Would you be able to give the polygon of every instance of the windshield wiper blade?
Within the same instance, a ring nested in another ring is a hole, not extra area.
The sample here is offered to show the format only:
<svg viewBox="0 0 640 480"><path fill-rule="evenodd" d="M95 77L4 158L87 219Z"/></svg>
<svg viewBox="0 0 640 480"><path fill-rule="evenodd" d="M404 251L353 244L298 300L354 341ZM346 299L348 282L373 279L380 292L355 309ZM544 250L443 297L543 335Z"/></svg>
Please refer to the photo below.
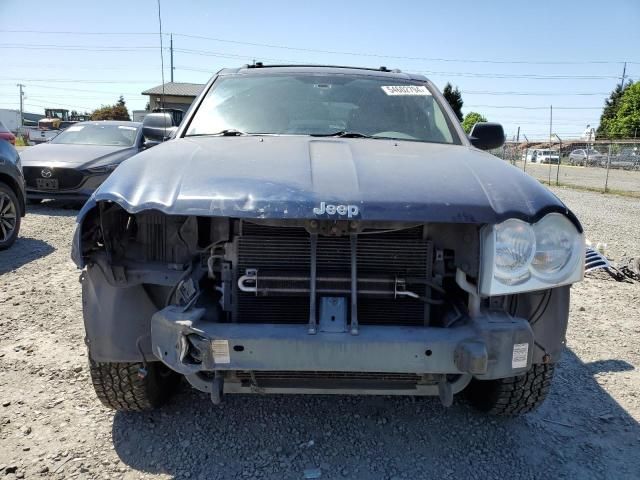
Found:
<svg viewBox="0 0 640 480"><path fill-rule="evenodd" d="M363 134L359 132L351 131L339 131L334 133L322 134L312 134L309 136L318 137L330 137L351 138L373 138L369 135Z"/></svg>
<svg viewBox="0 0 640 480"><path fill-rule="evenodd" d="M186 135L187 137L198 136L241 136L248 135L247 133L240 131L236 129L225 129L218 132L212 133L200 133L196 134Z"/></svg>

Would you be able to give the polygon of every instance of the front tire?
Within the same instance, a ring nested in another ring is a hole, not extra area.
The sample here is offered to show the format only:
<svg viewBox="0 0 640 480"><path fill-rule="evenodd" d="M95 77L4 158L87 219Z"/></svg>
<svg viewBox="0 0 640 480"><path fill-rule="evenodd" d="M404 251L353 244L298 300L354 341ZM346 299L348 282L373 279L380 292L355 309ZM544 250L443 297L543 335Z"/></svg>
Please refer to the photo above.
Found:
<svg viewBox="0 0 640 480"><path fill-rule="evenodd" d="M21 214L20 205L14 192L9 186L0 181L0 250L8 249L15 241L19 233L21 222Z"/></svg>
<svg viewBox="0 0 640 480"><path fill-rule="evenodd" d="M518 376L494 380L473 380L465 390L469 403L477 409L490 414L506 416L514 416L531 412L543 403L550 389L554 371L554 364L536 364L527 372Z"/></svg>
<svg viewBox="0 0 640 480"><path fill-rule="evenodd" d="M156 409L167 402L177 387L180 377L177 373L170 370L163 364L159 362L152 362L147 365L147 373L143 378L140 374L144 364L140 363L103 363L90 360L90 374L95 391L100 401L109 408L120 411L143 411Z"/></svg>

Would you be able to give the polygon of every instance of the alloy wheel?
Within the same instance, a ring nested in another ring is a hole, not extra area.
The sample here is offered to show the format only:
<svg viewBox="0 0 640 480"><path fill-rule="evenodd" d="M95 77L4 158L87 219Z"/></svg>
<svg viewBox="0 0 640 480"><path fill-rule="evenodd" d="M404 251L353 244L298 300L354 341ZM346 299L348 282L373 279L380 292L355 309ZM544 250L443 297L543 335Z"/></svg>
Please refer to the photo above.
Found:
<svg viewBox="0 0 640 480"><path fill-rule="evenodd" d="M5 242L11 237L16 227L17 221L17 210L16 206L8 194L0 191L0 242Z"/></svg>

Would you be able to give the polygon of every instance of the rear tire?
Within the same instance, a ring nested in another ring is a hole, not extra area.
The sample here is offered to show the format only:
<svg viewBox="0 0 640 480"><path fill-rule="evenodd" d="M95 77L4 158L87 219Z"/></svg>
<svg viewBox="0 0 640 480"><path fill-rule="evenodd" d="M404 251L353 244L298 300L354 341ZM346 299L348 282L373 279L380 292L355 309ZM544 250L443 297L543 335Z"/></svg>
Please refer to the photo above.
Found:
<svg viewBox="0 0 640 480"><path fill-rule="evenodd" d="M155 362L147 364L147 373L143 378L140 374L144 364L140 363L101 363L90 360L90 374L95 391L100 401L106 406L115 410L124 411L142 411L155 409L167 402L177 387L180 376L159 362Z"/></svg>
<svg viewBox="0 0 640 480"><path fill-rule="evenodd" d="M17 198L14 192L9 186L0 181L0 250L8 249L15 241L19 233L21 222L21 209Z"/></svg>
<svg viewBox="0 0 640 480"><path fill-rule="evenodd" d="M536 364L526 373L518 376L494 380L473 380L465 390L469 403L478 410L495 415L514 416L531 412L543 403L550 389L554 371L554 364Z"/></svg>

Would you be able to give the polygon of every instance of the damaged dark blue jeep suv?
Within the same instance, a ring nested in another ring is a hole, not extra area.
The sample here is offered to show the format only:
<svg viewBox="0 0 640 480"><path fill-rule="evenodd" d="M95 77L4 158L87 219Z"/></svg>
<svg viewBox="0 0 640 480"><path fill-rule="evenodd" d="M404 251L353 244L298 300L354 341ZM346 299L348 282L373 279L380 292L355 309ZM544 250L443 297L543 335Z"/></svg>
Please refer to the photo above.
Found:
<svg viewBox="0 0 640 480"><path fill-rule="evenodd" d="M84 319L92 380L102 403L119 410L140 410L161 406L182 376L218 404L227 393L310 393L438 396L446 406L462 391L480 410L500 414L524 414L543 402L563 348L568 317L570 285L583 279L584 240L580 223L560 200L533 178L484 151L502 146L504 135L501 125L480 122L467 137L440 92L424 77L391 70L312 66L255 66L220 71L208 83L179 127L171 127L170 117L160 112L144 134L167 142L126 160L96 191L79 214L72 255L82 274Z"/></svg>

